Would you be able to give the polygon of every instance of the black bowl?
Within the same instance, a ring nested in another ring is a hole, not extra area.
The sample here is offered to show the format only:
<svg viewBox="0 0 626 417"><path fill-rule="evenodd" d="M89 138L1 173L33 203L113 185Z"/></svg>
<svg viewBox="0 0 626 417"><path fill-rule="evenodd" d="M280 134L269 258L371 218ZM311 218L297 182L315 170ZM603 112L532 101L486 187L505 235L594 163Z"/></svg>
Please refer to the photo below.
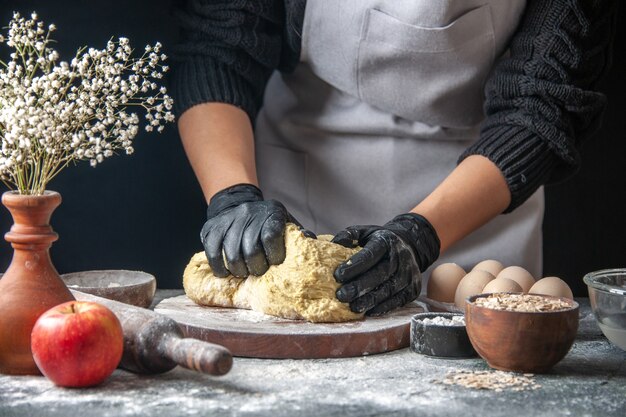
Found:
<svg viewBox="0 0 626 417"><path fill-rule="evenodd" d="M464 315L453 313L420 313L413 316L411 320L410 333L410 349L414 352L430 356L445 358L466 358L478 356L470 341L464 325L447 325L425 324L422 319L439 317L450 318Z"/></svg>

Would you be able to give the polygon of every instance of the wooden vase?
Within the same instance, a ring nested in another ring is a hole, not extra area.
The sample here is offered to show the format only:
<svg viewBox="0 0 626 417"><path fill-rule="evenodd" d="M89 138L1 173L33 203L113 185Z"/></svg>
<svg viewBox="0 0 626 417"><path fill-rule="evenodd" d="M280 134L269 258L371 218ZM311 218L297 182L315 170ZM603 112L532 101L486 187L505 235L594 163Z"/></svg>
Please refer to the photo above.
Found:
<svg viewBox="0 0 626 417"><path fill-rule="evenodd" d="M53 265L49 255L49 248L58 237L49 224L52 212L61 204L61 194L48 190L41 196L21 195L14 191L2 194L2 202L11 213L14 223L9 232L5 234L5 239L10 242L14 250L12 261L6 272L0 280L0 373L9 374L36 374L40 373L32 357L30 346L30 333L37 319L43 312L56 305L74 299Z"/></svg>

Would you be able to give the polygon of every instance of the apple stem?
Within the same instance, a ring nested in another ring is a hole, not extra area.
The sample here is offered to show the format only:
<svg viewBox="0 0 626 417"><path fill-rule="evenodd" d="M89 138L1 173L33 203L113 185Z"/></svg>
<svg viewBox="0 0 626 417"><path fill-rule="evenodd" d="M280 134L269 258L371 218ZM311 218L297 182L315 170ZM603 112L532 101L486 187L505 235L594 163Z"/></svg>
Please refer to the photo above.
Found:
<svg viewBox="0 0 626 417"><path fill-rule="evenodd" d="M72 313L76 314L74 313L76 313L75 307L75 303L72 303L71 306Z"/></svg>

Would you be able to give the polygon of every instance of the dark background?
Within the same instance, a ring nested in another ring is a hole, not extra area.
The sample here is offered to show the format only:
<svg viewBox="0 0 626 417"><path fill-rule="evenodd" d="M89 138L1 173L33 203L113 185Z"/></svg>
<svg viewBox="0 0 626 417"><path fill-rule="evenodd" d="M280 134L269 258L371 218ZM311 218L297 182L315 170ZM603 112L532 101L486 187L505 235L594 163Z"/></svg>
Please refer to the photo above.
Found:
<svg viewBox="0 0 626 417"><path fill-rule="evenodd" d="M49 189L60 191L64 201L53 215L52 224L61 237L51 250L54 264L61 273L98 269L121 269L142 270L156 275L160 288L180 288L183 268L192 254L201 250L199 231L205 218L203 197L182 149L175 127L172 123L162 135L140 133L135 140L136 154L112 157L94 169L85 163L68 168L49 185ZM613 66L600 88L608 95L609 104L601 130L583 146L583 164L581 170L566 182L546 187L546 214L544 224L544 276L557 275L567 280L578 295L587 295L581 277L587 272L599 269L626 266L623 237L626 232L626 216L622 214L626 181L625 165L626 157L626 69L622 44L616 42ZM95 1L91 0L0 0L0 26L7 26L14 9L27 16L35 9L45 23L55 23L58 29L54 36L62 59L69 61L77 48L85 45L102 48L110 37L126 36L139 51L148 43L163 42L166 51L176 38L177 30L169 15L170 0ZM0 272L9 266L12 251L7 242L0 241ZM9 213L0 207L0 231L7 231L12 223ZM620 25L615 39L626 39L624 25ZM6 50L0 50L6 60Z"/></svg>

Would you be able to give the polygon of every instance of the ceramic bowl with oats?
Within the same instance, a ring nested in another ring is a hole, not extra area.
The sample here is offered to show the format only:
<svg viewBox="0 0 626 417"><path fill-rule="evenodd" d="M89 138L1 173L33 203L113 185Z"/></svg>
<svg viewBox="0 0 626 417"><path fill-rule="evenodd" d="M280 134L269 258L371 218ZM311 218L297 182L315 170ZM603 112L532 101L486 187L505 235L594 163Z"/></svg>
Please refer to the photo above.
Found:
<svg viewBox="0 0 626 417"><path fill-rule="evenodd" d="M571 348L577 333L579 317L579 304L570 299L550 296L512 293L478 294L468 298L465 307L465 318L468 335L474 348L482 358L486 360L489 366L497 370L539 373L546 372L562 359Z"/></svg>

